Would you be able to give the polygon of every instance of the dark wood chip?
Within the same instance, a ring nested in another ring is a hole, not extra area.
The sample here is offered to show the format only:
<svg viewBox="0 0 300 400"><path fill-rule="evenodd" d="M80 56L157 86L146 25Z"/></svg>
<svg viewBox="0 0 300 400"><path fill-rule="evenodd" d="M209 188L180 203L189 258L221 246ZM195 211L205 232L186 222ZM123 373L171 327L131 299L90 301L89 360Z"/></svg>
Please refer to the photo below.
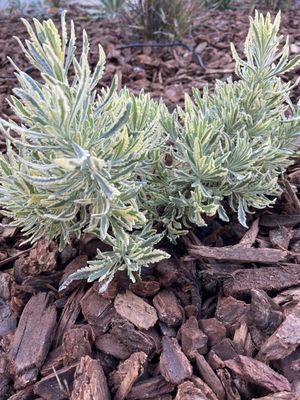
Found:
<svg viewBox="0 0 300 400"><path fill-rule="evenodd" d="M252 383L257 386L265 389L270 392L276 393L282 391L291 391L291 387L289 382L286 378L275 371L265 364L257 360L244 356L239 356L234 359L225 361L225 365L236 374L246 381Z"/></svg>
<svg viewBox="0 0 300 400"><path fill-rule="evenodd" d="M174 283L178 282L179 275L179 265L175 260L171 260L167 259L169 260L164 260L159 262L157 265L157 270L159 274L159 280L162 286L167 287L171 286Z"/></svg>
<svg viewBox="0 0 300 400"><path fill-rule="evenodd" d="M159 319L167 325L171 327L175 327L181 324L183 317L182 309L179 305L177 298L171 290L161 290L153 299L153 304L157 311Z"/></svg>
<svg viewBox="0 0 300 400"><path fill-rule="evenodd" d="M50 374L53 373L53 369L58 370L62 368L63 366L63 360L64 354L62 346L60 346L49 352L45 362L40 372L42 376L45 376Z"/></svg>
<svg viewBox="0 0 300 400"><path fill-rule="evenodd" d="M106 378L101 365L99 361L95 360L88 356L86 356L81 358L80 362L77 367L75 372L75 376L74 385L71 396L70 395L70 400L84 400L88 399L95 400L110 400L110 395L108 386Z"/></svg>
<svg viewBox="0 0 300 400"><path fill-rule="evenodd" d="M161 373L165 380L172 383L177 384L181 383L185 379L191 377L192 373L192 367L189 361L181 349L176 339L167 337L163 337L162 342L163 350L160 358L159 369Z"/></svg>
<svg viewBox="0 0 300 400"><path fill-rule="evenodd" d="M22 388L36 381L37 376L51 345L54 332L56 325L56 310L54 305L52 305L49 296L45 293L41 293L32 297L26 305L21 316L18 327L15 333L10 352L9 357L11 364L11 371L15 378L15 388Z"/></svg>
<svg viewBox="0 0 300 400"><path fill-rule="evenodd" d="M286 226L286 227L290 226L294 226L300 223L300 215L282 215L272 214L270 215L265 215L260 218L260 225L265 227L272 228L277 228L281 226Z"/></svg>
<svg viewBox="0 0 300 400"><path fill-rule="evenodd" d="M226 369L218 369L216 372L220 380L221 381L226 393L226 399L229 400L240 400L241 398L239 392L236 387L228 370Z"/></svg>
<svg viewBox="0 0 300 400"><path fill-rule="evenodd" d="M175 398L175 400L207 400L207 398L204 394L199 388L195 386L193 382L189 381L185 381L187 382L181 383L178 387L177 394Z"/></svg>
<svg viewBox="0 0 300 400"><path fill-rule="evenodd" d="M293 235L292 227L286 227L282 226L272 230L269 233L270 240L274 247L287 250L289 246L290 240L292 239Z"/></svg>
<svg viewBox="0 0 300 400"><path fill-rule="evenodd" d="M254 323L258 329L262 330L268 334L272 334L281 323L283 319L283 314L279 306L262 290L252 289L251 292L251 300L250 311L249 315L251 319L252 323Z"/></svg>
<svg viewBox="0 0 300 400"><path fill-rule="evenodd" d="M84 356L91 355L92 351L93 334L91 329L89 325L85 325L87 326L75 327L66 332L63 337L63 351L64 355L63 358L63 362L65 366L72 364L79 360Z"/></svg>
<svg viewBox="0 0 300 400"><path fill-rule="evenodd" d="M251 400L299 400L299 394L298 394L294 392L290 392L284 391L285 392L280 392L270 395L258 398L254 398Z"/></svg>
<svg viewBox="0 0 300 400"><path fill-rule="evenodd" d="M138 296L143 297L151 297L158 293L160 289L160 283L157 281L139 281L141 282L131 283L129 287L129 288L132 292Z"/></svg>
<svg viewBox="0 0 300 400"><path fill-rule="evenodd" d="M143 367L147 359L147 355L142 352L137 352L139 353L134 353L125 361L119 364L118 368L111 376L110 382L116 392L113 400L122 400L126 399L127 395L131 390L134 384L138 378L144 371Z"/></svg>
<svg viewBox="0 0 300 400"><path fill-rule="evenodd" d="M212 346L218 343L224 338L226 337L226 328L224 324L216 318L211 318L209 319L203 319L199 321L199 325L202 330L206 335L208 338L208 346Z"/></svg>
<svg viewBox="0 0 300 400"><path fill-rule="evenodd" d="M218 302L216 310L215 317L223 323L226 327L229 332L232 332L236 330L246 318L250 306L245 303L230 296L228 297L221 297Z"/></svg>
<svg viewBox="0 0 300 400"><path fill-rule="evenodd" d="M112 322L112 326L111 333L117 336L117 337L130 351L130 353L142 351L148 354L152 353L155 349L155 343L152 338L148 333L140 331L135 328L133 324L124 319L120 318L121 319L114 319Z"/></svg>
<svg viewBox="0 0 300 400"><path fill-rule="evenodd" d="M157 398L160 399L160 396L170 393L174 390L174 385L164 380L162 376L158 375L158 376L145 380L135 384L127 396L127 400L140 400L153 399Z"/></svg>
<svg viewBox="0 0 300 400"><path fill-rule="evenodd" d="M46 400L69 400L73 386L74 375L77 365L75 364L61 369L43 378L38 382L34 386L34 393L39 396Z"/></svg>
<svg viewBox="0 0 300 400"><path fill-rule="evenodd" d="M146 330L155 325L157 321L157 314L155 308L148 304L146 301L132 293L129 289L125 294L117 294L114 304L116 310L118 314L125 318L137 327L137 328Z"/></svg>
<svg viewBox="0 0 300 400"><path fill-rule="evenodd" d="M17 323L17 318L11 307L9 303L5 301L0 298L0 338L11 332L12 332L16 329Z"/></svg>
<svg viewBox="0 0 300 400"><path fill-rule="evenodd" d="M226 397L225 392L220 380L219 379L211 367L206 360L203 355L197 354L196 357L196 363L201 376L203 379L216 395L218 399L219 400L225 400Z"/></svg>
<svg viewBox="0 0 300 400"><path fill-rule="evenodd" d="M55 335L54 343L54 347L61 346L64 333L70 329L74 325L77 318L80 313L81 309L80 305L80 301L84 295L84 284L80 283L80 284L68 298L66 303L61 314L58 324Z"/></svg>
<svg viewBox="0 0 300 400"><path fill-rule="evenodd" d="M207 344L208 342L208 338L204 332L199 329L198 322L195 317L190 317L182 326L180 330L181 340L181 345L184 353L190 358L194 358L196 352L199 352L201 354L206 354L208 350Z"/></svg>
<svg viewBox="0 0 300 400"><path fill-rule="evenodd" d="M212 349L215 353L216 355L220 357L220 359L224 361L227 360L234 358L239 355L244 353L242 348L239 345L228 338L224 338L222 341L212 347Z"/></svg>
<svg viewBox="0 0 300 400"><path fill-rule="evenodd" d="M293 286L300 285L300 269L298 264L285 264L283 265L277 265L274 267L264 267L257 269L245 269L236 271L232 277L224 282L224 292L226 295L239 296L247 294L254 288L267 291L278 291Z"/></svg>
<svg viewBox="0 0 300 400"><path fill-rule="evenodd" d="M258 354L258 358L261 360L274 360L283 359L296 350L296 349L300 344L300 303L299 302L296 308L295 306L294 313L289 314L286 318L278 328L266 341L262 346Z"/></svg>
<svg viewBox="0 0 300 400"><path fill-rule="evenodd" d="M108 328L108 326L112 317L110 310L112 306L112 302L106 299L102 296L100 294L94 286L89 289L83 297L80 302L82 312L86 321L93 326L100 327L99 333L100 332L104 333ZM106 316L109 316L108 321Z"/></svg>
<svg viewBox="0 0 300 400"><path fill-rule="evenodd" d="M125 360L130 356L130 352L126 345L124 345L120 339L115 335L111 333L107 333L105 334L100 336L96 339L95 344L96 348L105 353L106 354L111 355L116 358L120 360Z"/></svg>
<svg viewBox="0 0 300 400"><path fill-rule="evenodd" d="M11 293L13 281L12 275L10 273L4 272L0 272L0 298L4 300L10 300L11 298Z"/></svg>
<svg viewBox="0 0 300 400"><path fill-rule="evenodd" d="M26 387L26 388L19 391L8 398L6 397L5 399L7 398L7 400L31 400L33 397L33 390L34 386L33 385Z"/></svg>
<svg viewBox="0 0 300 400"><path fill-rule="evenodd" d="M213 259L221 261L226 261L242 263L251 263L274 264L286 260L287 252L279 249L265 248L249 248L241 246L222 247L218 247L196 246L192 245L188 250L190 255L191 256L197 259Z"/></svg>

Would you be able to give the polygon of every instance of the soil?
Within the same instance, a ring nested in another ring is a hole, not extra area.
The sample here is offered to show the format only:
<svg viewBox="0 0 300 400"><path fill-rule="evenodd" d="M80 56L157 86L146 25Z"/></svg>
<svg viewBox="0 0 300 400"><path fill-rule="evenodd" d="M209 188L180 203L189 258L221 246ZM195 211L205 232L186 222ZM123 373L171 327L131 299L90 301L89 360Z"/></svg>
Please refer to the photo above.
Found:
<svg viewBox="0 0 300 400"><path fill-rule="evenodd" d="M30 247L20 246L22 235L17 229L0 227L0 399L21 400L37 399L56 400L114 399L119 400L217 400L262 399L295 400L300 398L300 203L296 194L300 187L300 165L297 161L288 171L283 181L285 191L273 209L263 210L253 215L249 230L244 229L236 221L226 224L214 219L206 228L192 232L175 247L169 249L172 253L171 260L161 262L143 271L142 280L133 285L123 273L117 276L103 295L98 293L98 283L75 282L63 291L58 293L58 286L70 273L82 267L95 256L98 240L87 235L58 254L56 243L47 244L42 240ZM132 42L132 38L119 21L108 20L90 21L72 11L79 33L85 26L91 41L91 65L95 64L97 57L97 44L102 43L108 56L107 69L102 84L109 83L113 74L117 73L125 85L135 92L143 88L156 98L163 97L170 108L183 101L184 92L190 92L192 86L202 88L207 84L211 87L216 79L226 79L232 75L234 68L228 46L232 40L241 52L248 27L248 10L239 9L224 12L212 11L203 14L196 20L192 35L184 41L193 51L181 46L171 48L135 47L118 48ZM23 69L29 66L12 38L12 34L25 38L25 31L18 18L0 21L0 115L5 118L14 118L5 101L17 84L7 58L8 54ZM283 13L282 33L291 35L291 53L300 53L300 7ZM293 98L300 98L300 87L293 89ZM299 70L286 78L296 80ZM198 53L205 67L199 65ZM2 224L9 222L3 217Z"/></svg>

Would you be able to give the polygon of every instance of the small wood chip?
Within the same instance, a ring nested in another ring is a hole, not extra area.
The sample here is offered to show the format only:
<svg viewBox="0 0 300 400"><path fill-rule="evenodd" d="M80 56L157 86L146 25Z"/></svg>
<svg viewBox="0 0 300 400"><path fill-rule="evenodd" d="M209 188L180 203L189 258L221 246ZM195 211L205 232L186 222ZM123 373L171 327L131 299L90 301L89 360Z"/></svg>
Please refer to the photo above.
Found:
<svg viewBox="0 0 300 400"><path fill-rule="evenodd" d="M64 400L69 399L70 395L73 385L74 374L76 369L76 364L71 366L65 367L56 372L49 375L42 379L34 385L34 393L39 396L46 400Z"/></svg>
<svg viewBox="0 0 300 400"><path fill-rule="evenodd" d="M140 331L135 329L134 325L129 322L125 319L119 318L121 319L114 319L112 322L112 326L111 333L113 334L129 349L130 353L142 351L148 354L152 353L155 349L155 343L150 335L145 332Z"/></svg>
<svg viewBox="0 0 300 400"><path fill-rule="evenodd" d="M127 290L125 294L118 294L115 300L114 305L116 310L118 314L125 318L132 323L138 328L147 330L151 327L154 326L158 319L157 314L155 308L148 304L146 301L132 293L131 291Z"/></svg>
<svg viewBox="0 0 300 400"><path fill-rule="evenodd" d="M283 319L283 314L279 306L262 290L252 289L251 292L251 296L250 315L251 321L255 324L257 328L263 331L268 334L272 334L281 323Z"/></svg>
<svg viewBox="0 0 300 400"><path fill-rule="evenodd" d="M254 288L267 291L278 291L293 286L300 285L300 269L298 264L285 264L283 265L276 265L276 267L264 267L257 269L245 269L236 271L231 279L226 280L223 287L225 295L239 296L247 294Z"/></svg>
<svg viewBox="0 0 300 400"><path fill-rule="evenodd" d="M132 283L130 284L129 289L135 294L141 297L148 297L156 295L159 292L160 288L160 283L156 281L139 281L141 282Z"/></svg>
<svg viewBox="0 0 300 400"><path fill-rule="evenodd" d="M155 296L153 300L153 304L157 311L159 319L163 322L170 327L175 327L181 324L183 318L182 311L179 305L177 298L171 290L162 290Z"/></svg>
<svg viewBox="0 0 300 400"><path fill-rule="evenodd" d="M293 236L293 232L291 227L286 227L282 226L272 230L269 232L269 236L272 244L276 247L282 249L288 249L290 241Z"/></svg>
<svg viewBox="0 0 300 400"><path fill-rule="evenodd" d="M189 381L186 381L178 386L177 396L176 394L175 400L207 400L207 398L200 389L195 386L193 382Z"/></svg>
<svg viewBox="0 0 300 400"><path fill-rule="evenodd" d="M259 353L257 357L261 360L275 360L282 359L294 352L300 343L300 302L296 308L295 306L294 312L288 315L286 318L274 333L267 340L262 346Z"/></svg>
<svg viewBox="0 0 300 400"><path fill-rule="evenodd" d="M180 330L181 339L181 343L183 351L188 357L193 358L198 351L200 354L206 354L208 349L207 346L208 339L204 332L201 331L198 326L198 320L194 317L190 317L182 326Z"/></svg>
<svg viewBox="0 0 300 400"><path fill-rule="evenodd" d="M176 339L167 337L163 337L162 342L163 350L160 358L159 369L162 375L166 381L172 383L177 384L181 383L184 379L191 377L192 373L192 367L189 361L185 355L182 351Z"/></svg>
<svg viewBox="0 0 300 400"><path fill-rule="evenodd" d="M215 317L223 323L229 332L235 331L241 324L245 319L249 309L249 305L242 301L236 299L230 296L228 297L221 297L218 302Z"/></svg>
<svg viewBox="0 0 300 400"><path fill-rule="evenodd" d="M88 326L75 327L64 334L63 341L63 362L65 366L72 364L80 360L82 356L91 355L92 351L92 332L90 326L86 325Z"/></svg>
<svg viewBox="0 0 300 400"><path fill-rule="evenodd" d="M200 373L203 379L207 384L214 392L219 400L225 400L226 395L223 387L219 379L211 367L202 355L198 354L196 356L196 363Z"/></svg>
<svg viewBox="0 0 300 400"><path fill-rule="evenodd" d="M76 369L75 375L74 386L72 393L69 400L86 400L90 399L95 400L110 400L110 394L105 375L99 361L95 360L88 356L86 356L81 358L80 362Z"/></svg>
<svg viewBox="0 0 300 400"><path fill-rule="evenodd" d="M94 326L102 328L100 331L105 331L109 321L105 321L105 318L109 311L112 305L111 301L106 299L96 290L94 286L88 290L80 302L82 312L87 322Z"/></svg>
<svg viewBox="0 0 300 400"><path fill-rule="evenodd" d="M287 252L282 250L269 248L249 248L241 246L221 247L217 247L197 246L193 245L188 249L190 256L197 258L198 259L213 259L221 261L226 261L242 263L251 263L274 264L286 260Z"/></svg>
<svg viewBox="0 0 300 400"><path fill-rule="evenodd" d="M11 363L12 371L15 378L15 388L22 388L30 384L35 382L40 369L45 360L46 356L51 345L53 335L56 324L56 310L55 306L50 304L50 297L45 293L41 293L32 297L26 305L21 316L17 330L16 330L9 355L9 359Z"/></svg>
<svg viewBox="0 0 300 400"><path fill-rule="evenodd" d="M199 388L204 395L205 395L208 400L219 400L211 388L200 378L193 375L191 378L191 380L194 384L195 386Z"/></svg>
<svg viewBox="0 0 300 400"><path fill-rule="evenodd" d="M135 382L138 378L143 372L143 366L147 359L147 355L141 351L137 353L133 353L127 360L123 362L119 365L117 370L111 375L111 385L113 385L116 391L115 395L114 400L124 400L128 394L131 390Z"/></svg>
<svg viewBox="0 0 300 400"><path fill-rule="evenodd" d="M0 298L0 338L4 336L10 332L14 332L16 328L17 322L17 316L16 316L11 308L10 304L8 302L4 301Z"/></svg>
<svg viewBox="0 0 300 400"><path fill-rule="evenodd" d="M254 398L251 400L299 400L299 394L293 392L289 392L283 391L285 392L280 392L270 395L258 398Z"/></svg>
<svg viewBox="0 0 300 400"><path fill-rule="evenodd" d="M274 393L282 391L291 391L290 384L286 378L276 372L264 363L248 357L240 355L234 359L225 361L225 365L230 369L236 374L246 381L252 383L269 391Z"/></svg>
<svg viewBox="0 0 300 400"><path fill-rule="evenodd" d="M158 375L158 376L140 382L133 386L132 390L130 392L127 396L127 400L137 400L156 399L160 399L160 396L170 393L174 390L174 385L170 383L165 381L162 376Z"/></svg>
<svg viewBox="0 0 300 400"><path fill-rule="evenodd" d="M130 356L130 352L129 350L122 342L117 336L111 333L107 333L98 337L96 340L95 345L99 350L106 354L111 355L116 358L120 360L125 360Z"/></svg>
<svg viewBox="0 0 300 400"><path fill-rule="evenodd" d="M203 319L199 321L199 325L203 332L207 335L208 339L208 346L212 346L218 343L224 338L226 337L226 328L224 324L216 318L211 318L209 319Z"/></svg>

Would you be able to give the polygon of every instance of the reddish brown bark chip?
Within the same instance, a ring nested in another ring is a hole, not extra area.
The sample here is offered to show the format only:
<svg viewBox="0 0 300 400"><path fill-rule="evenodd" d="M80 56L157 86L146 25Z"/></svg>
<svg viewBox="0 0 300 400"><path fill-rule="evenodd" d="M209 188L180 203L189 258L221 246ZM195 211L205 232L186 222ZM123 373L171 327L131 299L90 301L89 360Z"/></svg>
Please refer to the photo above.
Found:
<svg viewBox="0 0 300 400"><path fill-rule="evenodd" d="M299 394L294 393L285 391L284 392L280 392L270 395L258 398L253 398L253 400L299 400Z"/></svg>
<svg viewBox="0 0 300 400"><path fill-rule="evenodd" d="M182 326L180 330L181 338L181 343L183 351L187 356L193 358L198 351L200 354L206 354L208 349L207 346L208 339L206 335L199 329L197 319L194 317L190 317Z"/></svg>
<svg viewBox="0 0 300 400"><path fill-rule="evenodd" d="M111 333L115 335L129 350L131 352L135 352L142 351L148 354L155 350L155 343L152 337L148 333L137 330L134 325L129 322L125 319L120 319L112 320L112 326Z"/></svg>
<svg viewBox="0 0 300 400"><path fill-rule="evenodd" d="M189 361L185 355L182 351L179 345L177 340L172 338L167 337L163 337L162 342L163 350L160 358L159 369L161 373L165 380L172 383L177 384L181 383L185 379L191 377L192 373L192 367Z"/></svg>
<svg viewBox="0 0 300 400"><path fill-rule="evenodd" d="M195 386L192 381L186 381L178 386L177 396L176 394L175 400L207 400L207 398L200 389Z"/></svg>
<svg viewBox="0 0 300 400"><path fill-rule="evenodd" d="M262 290L252 289L251 294L250 316L252 323L254 323L257 328L268 334L272 334L281 323L283 319L283 314L279 306Z"/></svg>
<svg viewBox="0 0 300 400"><path fill-rule="evenodd" d="M45 359L51 344L56 323L56 309L54 305L50 305L49 296L45 293L41 293L32 297L26 305L21 316L18 327L15 333L10 352L9 357L11 364L11 371L15 378L15 387L20 388L24 387L34 382Z"/></svg>
<svg viewBox="0 0 300 400"><path fill-rule="evenodd" d="M64 334L63 341L63 351L64 355L63 362L65 366L73 363L80 360L82 356L91 355L92 351L92 337L91 330L89 326L83 326L71 329Z"/></svg>
<svg viewBox="0 0 300 400"><path fill-rule="evenodd" d="M227 329L231 332L237 329L240 325L243 320L245 320L249 307L244 301L240 301L230 296L228 297L221 297L218 302L215 317L223 323L224 323Z"/></svg>
<svg viewBox="0 0 300 400"><path fill-rule="evenodd" d="M0 272L0 298L2 298L4 300L10 300L11 298L11 291L13 282L13 278L11 274L4 272Z"/></svg>
<svg viewBox="0 0 300 400"><path fill-rule="evenodd" d="M96 340L95 345L99 350L106 354L111 355L116 358L120 360L124 360L128 358L130 356L130 352L128 348L121 341L117 336L111 333L107 333L98 337Z"/></svg>
<svg viewBox="0 0 300 400"><path fill-rule="evenodd" d="M27 387L26 388L21 390L14 394L9 397L8 400L29 400L33 398L33 385Z"/></svg>
<svg viewBox="0 0 300 400"><path fill-rule="evenodd" d="M203 332L207 335L208 339L208 346L212 346L218 343L224 338L226 337L226 328L224 324L216 318L211 318L209 319L203 319L199 321L199 325Z"/></svg>
<svg viewBox="0 0 300 400"><path fill-rule="evenodd" d="M53 373L42 379L34 385L34 391L35 395L39 396L46 400L66 400L70 398L70 393L73 387L73 383L74 375L76 368L76 364L71 366L65 367Z"/></svg>
<svg viewBox="0 0 300 400"><path fill-rule="evenodd" d="M294 312L288 315L286 318L278 328L266 341L262 346L258 355L258 358L262 360L277 360L282 359L294 352L300 343L300 302L296 308L295 306Z"/></svg>
<svg viewBox="0 0 300 400"><path fill-rule="evenodd" d="M31 275L35 276L45 272L49 273L55 271L57 264L56 258L58 251L58 247L57 243L53 240L49 245L45 239L39 239L30 251L28 256L21 256L16 262L16 266L21 264L23 272L27 275Z"/></svg>
<svg viewBox="0 0 300 400"><path fill-rule="evenodd" d="M221 358L223 361L235 358L237 356L240 354L244 354L243 350L240 345L239 345L228 338L224 338L221 342L212 347L212 349L217 356Z"/></svg>
<svg viewBox="0 0 300 400"><path fill-rule="evenodd" d="M133 386L133 387L127 396L127 400L140 400L153 399L157 398L160 399L160 396L170 393L174 390L174 385L170 383L165 381L162 376L158 375L158 376L140 382Z"/></svg>
<svg viewBox="0 0 300 400"><path fill-rule="evenodd" d="M227 261L245 263L252 263L273 264L286 260L287 252L282 250L269 248L247 248L242 246L214 247L200 246L196 246L192 245L189 249L189 254L193 257L202 259L203 258L213 259L223 261Z"/></svg>
<svg viewBox="0 0 300 400"><path fill-rule="evenodd" d="M132 292L137 295L142 297L146 297L153 296L158 293L160 289L160 285L159 282L155 281L139 281L141 282L131 283L129 287Z"/></svg>
<svg viewBox="0 0 300 400"><path fill-rule="evenodd" d="M93 359L87 356L81 358L80 362L76 369L75 375L74 386L72 393L69 400L86 400L90 399L95 400L110 400L110 395L105 375L99 361Z"/></svg>
<svg viewBox="0 0 300 400"><path fill-rule="evenodd" d="M103 326L103 320L109 309L112 304L111 300L104 299L97 290L93 287L88 290L80 302L81 307L84 317L91 325L98 326Z"/></svg>
<svg viewBox="0 0 300 400"><path fill-rule="evenodd" d="M224 284L223 288L226 295L238 296L250 293L251 289L255 288L267 291L277 291L300 284L300 269L298 264L285 264L283 265L276 265L276 267L264 267L257 269L245 269L236 271L232 279L228 279Z"/></svg>
<svg viewBox="0 0 300 400"><path fill-rule="evenodd" d="M131 292L127 290L125 294L118 294L115 300L114 305L116 310L118 314L125 318L133 324L138 328L147 330L151 327L154 326L157 321L157 314L155 309L145 301Z"/></svg>
<svg viewBox="0 0 300 400"><path fill-rule="evenodd" d="M239 356L234 359L225 361L225 365L236 374L240 377L247 382L250 382L269 391L274 393L284 391L291 391L290 383L288 381L285 377L279 374L265 364L261 362L251 358L244 356Z"/></svg>
<svg viewBox="0 0 300 400"><path fill-rule="evenodd" d="M219 379L211 367L202 355L198 354L196 356L196 363L201 376L203 379L207 384L214 392L219 400L224 400L226 396L225 397L225 392L223 387Z"/></svg>
<svg viewBox="0 0 300 400"><path fill-rule="evenodd" d="M138 377L143 373L143 366L147 359L147 355L142 352L137 352L139 353L134 353L125 361L120 364L117 370L111 376L111 383L114 387L116 391L115 395L114 400L124 400L127 396Z"/></svg>
<svg viewBox="0 0 300 400"><path fill-rule="evenodd" d="M4 301L0 298L0 338L11 332L13 332L16 328L17 322L17 318L12 309L9 303Z"/></svg>
<svg viewBox="0 0 300 400"><path fill-rule="evenodd" d="M183 319L182 310L180 307L177 299L173 292L169 290L162 290L155 296L153 300L153 304L157 311L159 319L163 322L170 327L174 327L180 325Z"/></svg>

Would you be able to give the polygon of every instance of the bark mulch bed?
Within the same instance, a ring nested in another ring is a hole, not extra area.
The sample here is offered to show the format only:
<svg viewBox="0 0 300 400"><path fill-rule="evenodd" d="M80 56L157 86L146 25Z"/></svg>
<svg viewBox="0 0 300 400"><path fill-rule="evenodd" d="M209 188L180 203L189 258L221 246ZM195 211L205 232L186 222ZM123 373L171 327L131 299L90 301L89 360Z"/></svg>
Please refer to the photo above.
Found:
<svg viewBox="0 0 300 400"><path fill-rule="evenodd" d="M295 400L300 398L300 203L294 190L300 188L300 165L296 165L288 170L284 183L285 191L274 209L261 211L253 216L248 231L234 221L227 225L213 219L207 227L191 233L174 248L170 248L172 258L143 271L143 280L134 284L123 274L118 275L103 295L98 294L98 283L74 282L62 292L58 292L59 285L70 273L84 266L94 256L100 241L88 235L70 245L59 255L55 242L48 246L42 241L31 247L20 246L22 239L20 232L12 228L2 227L0 233L0 399L92 400L144 400L236 400L240 399ZM229 11L225 13L212 12L204 15L199 21L189 45L197 46L206 66L205 71L193 61L193 55L182 48L157 50L129 48L118 50L118 46L129 40L118 22L78 20L87 28L92 44L92 63L96 60L96 43L101 42L108 53L108 67L104 80L106 84L113 73L118 73L124 83L134 91L143 87L157 97L163 95L170 106L183 99L183 91L230 75L234 69L228 50L231 39L241 44L247 29L247 12ZM12 68L7 64L6 55L11 55L22 68L27 65L11 38L12 33L24 37L24 31L19 22L11 20L0 23L0 97L0 113L6 117L12 117L3 100L15 85ZM299 9L295 9L283 15L283 33L291 33L294 53L300 50ZM9 221L2 217L3 224Z"/></svg>

